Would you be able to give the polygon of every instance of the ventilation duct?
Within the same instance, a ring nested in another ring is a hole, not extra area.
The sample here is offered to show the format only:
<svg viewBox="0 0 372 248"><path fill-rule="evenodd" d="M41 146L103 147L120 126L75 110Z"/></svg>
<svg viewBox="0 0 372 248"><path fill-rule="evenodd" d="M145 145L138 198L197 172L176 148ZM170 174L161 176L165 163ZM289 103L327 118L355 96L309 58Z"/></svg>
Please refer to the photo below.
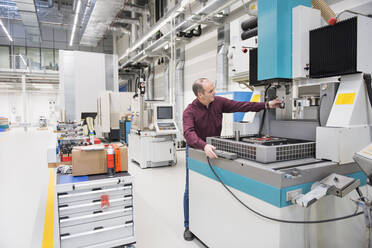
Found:
<svg viewBox="0 0 372 248"><path fill-rule="evenodd" d="M126 34L130 34L131 33L130 30L127 29L123 27L110 27L109 30L118 32Z"/></svg>
<svg viewBox="0 0 372 248"><path fill-rule="evenodd" d="M140 26L140 22L139 19L135 18L123 18L121 19L117 19L114 21L115 23L130 24L134 24L138 26Z"/></svg>

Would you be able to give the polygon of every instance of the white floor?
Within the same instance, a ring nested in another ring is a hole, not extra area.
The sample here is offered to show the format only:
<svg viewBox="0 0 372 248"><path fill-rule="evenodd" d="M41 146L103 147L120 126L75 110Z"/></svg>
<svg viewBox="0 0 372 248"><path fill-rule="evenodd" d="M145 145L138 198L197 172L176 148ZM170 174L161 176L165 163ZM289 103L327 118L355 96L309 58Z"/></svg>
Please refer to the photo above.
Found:
<svg viewBox="0 0 372 248"><path fill-rule="evenodd" d="M46 148L54 145L57 136L51 132L32 129L25 133L22 129L14 129L5 133L0 133L0 247L11 248L42 247L42 240L44 228L44 221L49 173L46 158ZM136 248L162 248L205 247L197 240L189 242L183 240L183 197L185 182L185 164L184 151L177 152L178 162L176 166L144 169L133 163L129 162L129 172L135 177L134 192L136 237L137 241Z"/></svg>
<svg viewBox="0 0 372 248"><path fill-rule="evenodd" d="M0 239L0 247L9 248L14 248L41 247L42 239L44 228L44 221L47 193L49 178L49 170L47 167L47 161L46 148L55 145L57 136L48 130L38 131L33 127L25 133L22 127L5 132L0 133Z"/></svg>
<svg viewBox="0 0 372 248"><path fill-rule="evenodd" d="M183 248L184 247L205 247L196 239L190 242L184 241L183 236L184 227L183 226L183 198L185 183L185 151L177 151L177 165L170 167L162 167L142 169L133 162L129 163L129 172L135 176L134 192L136 236L137 240L137 248L160 247L164 248L171 247Z"/></svg>

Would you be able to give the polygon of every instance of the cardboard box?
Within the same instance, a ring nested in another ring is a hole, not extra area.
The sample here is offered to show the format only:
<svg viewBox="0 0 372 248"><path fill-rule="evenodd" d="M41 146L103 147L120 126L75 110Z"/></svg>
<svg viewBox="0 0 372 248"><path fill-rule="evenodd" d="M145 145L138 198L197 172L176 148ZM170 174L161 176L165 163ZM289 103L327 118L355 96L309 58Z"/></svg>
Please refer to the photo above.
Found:
<svg viewBox="0 0 372 248"><path fill-rule="evenodd" d="M72 176L78 176L96 174L102 174L107 173L106 156L106 150L98 150L88 151L80 150L78 146L72 150ZM121 165L122 171L128 171L128 161L127 146L120 146L121 158Z"/></svg>
<svg viewBox="0 0 372 248"><path fill-rule="evenodd" d="M121 167L122 171L128 171L128 150L126 146L122 146L121 148L120 146L121 158Z"/></svg>
<svg viewBox="0 0 372 248"><path fill-rule="evenodd" d="M106 173L107 170L106 165L106 154L105 150L100 150L86 151L74 148L72 151L72 175L74 176L78 176L94 174L99 174Z"/></svg>

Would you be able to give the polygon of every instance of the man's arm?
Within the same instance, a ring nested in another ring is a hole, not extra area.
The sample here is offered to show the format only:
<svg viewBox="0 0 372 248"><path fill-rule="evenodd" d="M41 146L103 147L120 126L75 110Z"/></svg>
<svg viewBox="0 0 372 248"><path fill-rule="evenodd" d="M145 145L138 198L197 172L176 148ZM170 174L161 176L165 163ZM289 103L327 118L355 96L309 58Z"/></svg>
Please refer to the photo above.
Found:
<svg viewBox="0 0 372 248"><path fill-rule="evenodd" d="M183 122L184 136L186 140L186 143L192 147L199 149L204 150L205 154L210 158L217 158L217 155L212 151L216 149L215 147L211 145L206 143L205 141L198 137L198 136L195 131L194 121L192 115L189 111L185 110L183 114Z"/></svg>
<svg viewBox="0 0 372 248"><path fill-rule="evenodd" d="M223 112L225 113L240 112L249 112L249 111L253 112L257 112L262 110L266 108L270 108L270 109L274 108L278 108L281 106L281 102L279 99L275 99L266 103L266 107L264 102L243 102L235 101L227 99L223 99Z"/></svg>
<svg viewBox="0 0 372 248"><path fill-rule="evenodd" d="M265 103L263 102L247 102L235 101L228 99L224 98L222 99L223 103L223 109L222 109L224 113L241 112L257 112L262 110L265 109Z"/></svg>

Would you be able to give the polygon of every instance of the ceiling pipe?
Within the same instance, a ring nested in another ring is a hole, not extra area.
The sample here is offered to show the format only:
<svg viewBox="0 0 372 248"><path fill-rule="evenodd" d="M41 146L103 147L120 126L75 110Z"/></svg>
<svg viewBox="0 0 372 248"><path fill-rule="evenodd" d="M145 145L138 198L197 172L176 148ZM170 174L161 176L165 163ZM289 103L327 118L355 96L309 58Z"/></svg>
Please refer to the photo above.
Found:
<svg viewBox="0 0 372 248"><path fill-rule="evenodd" d="M138 18L122 18L114 20L115 23L129 24L133 24L139 26L140 26L140 22Z"/></svg>
<svg viewBox="0 0 372 248"><path fill-rule="evenodd" d="M130 3L124 5L123 10L127 11L134 12L142 14L150 15L150 12L148 8L146 7L140 6L133 4L128 4Z"/></svg>
<svg viewBox="0 0 372 248"><path fill-rule="evenodd" d="M111 31L114 31L126 34L130 34L131 33L130 30L127 29L123 27L118 27L112 26L114 27L109 27L110 32Z"/></svg>
<svg viewBox="0 0 372 248"><path fill-rule="evenodd" d="M238 0L232 0L228 1L224 0L215 0L209 2L195 13L179 24L172 30L171 30L155 42L154 43L160 42L159 40L163 39L168 36L174 31L185 30L191 26L193 26L195 16L202 16L206 18L212 13L217 10L221 10L226 8ZM175 7L173 12L168 14L156 23L152 29L147 32L147 34L129 48L126 51L123 55L119 57L118 62L125 58L129 56L129 54L133 52L142 45L158 31L162 27L173 18L177 17L177 16L184 8L188 2L187 0L181 2ZM133 57L119 67L126 67L127 64L132 63ZM147 50L150 46L154 45L152 44L141 50Z"/></svg>

